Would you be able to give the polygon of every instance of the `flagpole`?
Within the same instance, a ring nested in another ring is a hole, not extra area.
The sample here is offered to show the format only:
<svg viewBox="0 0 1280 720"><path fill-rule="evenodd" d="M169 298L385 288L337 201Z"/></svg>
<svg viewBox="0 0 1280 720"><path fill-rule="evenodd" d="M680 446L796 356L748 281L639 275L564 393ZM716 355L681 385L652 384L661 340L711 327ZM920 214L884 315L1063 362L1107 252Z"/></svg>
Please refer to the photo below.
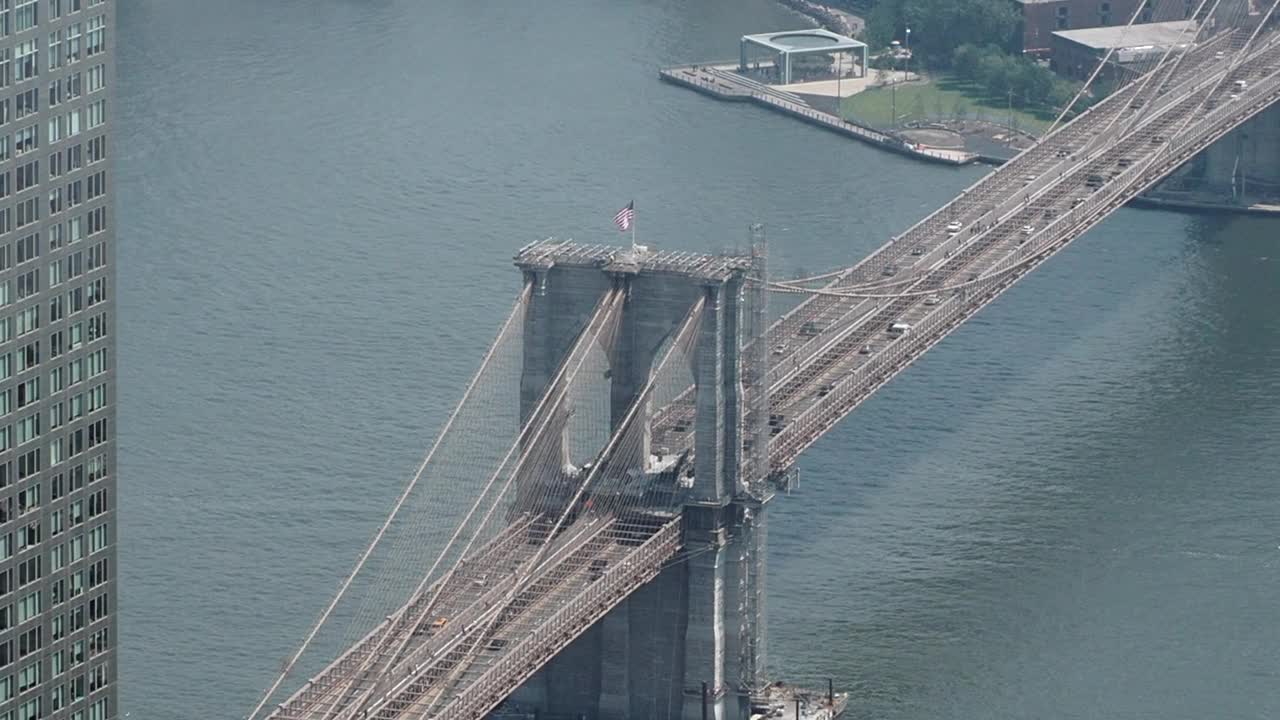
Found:
<svg viewBox="0 0 1280 720"><path fill-rule="evenodd" d="M636 215L634 209L634 199L631 203L632 210L631 229L631 235L632 247L633 253L636 249Z"/></svg>

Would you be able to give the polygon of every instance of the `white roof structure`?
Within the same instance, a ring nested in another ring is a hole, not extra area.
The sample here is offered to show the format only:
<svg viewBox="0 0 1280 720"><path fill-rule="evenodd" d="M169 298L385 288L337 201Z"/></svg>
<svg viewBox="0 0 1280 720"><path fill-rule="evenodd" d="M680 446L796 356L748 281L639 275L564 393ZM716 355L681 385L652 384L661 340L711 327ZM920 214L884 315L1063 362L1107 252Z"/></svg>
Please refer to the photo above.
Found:
<svg viewBox="0 0 1280 720"><path fill-rule="evenodd" d="M1195 20L1135 24L1130 26L1113 26L1057 31L1052 34L1084 46L1098 50L1119 49L1117 50L1156 48L1163 50L1192 43L1195 39L1197 24Z"/></svg>
<svg viewBox="0 0 1280 720"><path fill-rule="evenodd" d="M854 39L820 28L747 35L742 36L740 43L740 67L745 69L747 65L747 51L749 47L761 48L769 51L777 56L781 82L785 84L791 83L791 57L795 55L859 51L863 56L864 68L866 60L867 45Z"/></svg>

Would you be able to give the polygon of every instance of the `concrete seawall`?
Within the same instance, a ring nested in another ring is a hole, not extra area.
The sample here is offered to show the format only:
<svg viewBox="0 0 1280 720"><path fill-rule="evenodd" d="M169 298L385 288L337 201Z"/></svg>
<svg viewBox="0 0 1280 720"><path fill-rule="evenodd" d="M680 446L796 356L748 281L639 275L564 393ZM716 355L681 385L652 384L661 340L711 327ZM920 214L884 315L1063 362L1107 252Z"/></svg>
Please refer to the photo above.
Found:
<svg viewBox="0 0 1280 720"><path fill-rule="evenodd" d="M720 100L740 102L752 102L803 121L901 155L924 161L956 166L969 164L981 158L969 152L928 148L912 144L896 136L856 124L827 113L813 109L790 94L745 79L726 71L704 66L688 65L662 69L658 73L662 80L685 87Z"/></svg>

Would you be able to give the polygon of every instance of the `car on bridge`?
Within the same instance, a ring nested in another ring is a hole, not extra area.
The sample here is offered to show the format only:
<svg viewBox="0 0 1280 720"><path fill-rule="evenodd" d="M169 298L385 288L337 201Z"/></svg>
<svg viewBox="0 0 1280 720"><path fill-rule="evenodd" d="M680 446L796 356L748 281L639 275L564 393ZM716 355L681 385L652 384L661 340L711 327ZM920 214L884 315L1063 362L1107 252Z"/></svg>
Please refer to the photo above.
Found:
<svg viewBox="0 0 1280 720"><path fill-rule="evenodd" d="M889 335L900 336L910 331L912 327L911 325L903 322L893 322L889 327L887 331Z"/></svg>
<svg viewBox="0 0 1280 720"><path fill-rule="evenodd" d="M959 233L962 228L962 224L958 221L952 221L945 227L949 235L954 235Z"/></svg>

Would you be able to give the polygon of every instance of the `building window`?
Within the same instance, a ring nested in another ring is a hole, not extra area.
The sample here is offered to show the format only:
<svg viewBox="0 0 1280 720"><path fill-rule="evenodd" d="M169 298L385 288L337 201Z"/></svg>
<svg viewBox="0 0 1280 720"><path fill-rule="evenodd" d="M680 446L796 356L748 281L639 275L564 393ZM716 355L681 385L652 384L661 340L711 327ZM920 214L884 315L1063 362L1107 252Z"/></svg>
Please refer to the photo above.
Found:
<svg viewBox="0 0 1280 720"><path fill-rule="evenodd" d="M21 119L30 114L38 112L39 108L39 90L36 88L32 88L18 94L14 100L14 119Z"/></svg>
<svg viewBox="0 0 1280 720"><path fill-rule="evenodd" d="M40 219L40 198L32 197L18 203L17 208L16 227L21 228Z"/></svg>
<svg viewBox="0 0 1280 720"><path fill-rule="evenodd" d="M14 50L14 82L22 82L38 76L39 65L38 60L38 40L32 39L17 45Z"/></svg>
<svg viewBox="0 0 1280 720"><path fill-rule="evenodd" d="M81 57L81 23L76 23L66 27L65 32L65 47L66 53L65 58L68 65L79 61Z"/></svg>
<svg viewBox="0 0 1280 720"><path fill-rule="evenodd" d="M89 69L87 73L88 77L88 92L91 93L101 90L105 87L105 65L99 64Z"/></svg>
<svg viewBox="0 0 1280 720"><path fill-rule="evenodd" d="M99 100L87 106L87 127L91 129L99 126L104 123L106 118L105 110L106 100Z"/></svg>
<svg viewBox="0 0 1280 720"><path fill-rule="evenodd" d="M14 136L14 151L15 155L21 155L31 151L39 147L38 130L38 125L31 125L17 131Z"/></svg>
<svg viewBox="0 0 1280 720"><path fill-rule="evenodd" d="M58 30L50 34L48 45L48 70L52 71L62 66L63 58L61 45L63 36L62 30Z"/></svg>
<svg viewBox="0 0 1280 720"><path fill-rule="evenodd" d="M39 0L16 0L14 11L14 31L20 33L35 27L38 23L38 10Z"/></svg>
<svg viewBox="0 0 1280 720"><path fill-rule="evenodd" d="M39 183L39 162L37 160L25 164L15 169L14 173L15 179L15 187L17 192L21 192L34 187Z"/></svg>
<svg viewBox="0 0 1280 720"><path fill-rule="evenodd" d="M85 56L90 57L100 53L105 49L105 15L100 15L89 20L87 26Z"/></svg>

